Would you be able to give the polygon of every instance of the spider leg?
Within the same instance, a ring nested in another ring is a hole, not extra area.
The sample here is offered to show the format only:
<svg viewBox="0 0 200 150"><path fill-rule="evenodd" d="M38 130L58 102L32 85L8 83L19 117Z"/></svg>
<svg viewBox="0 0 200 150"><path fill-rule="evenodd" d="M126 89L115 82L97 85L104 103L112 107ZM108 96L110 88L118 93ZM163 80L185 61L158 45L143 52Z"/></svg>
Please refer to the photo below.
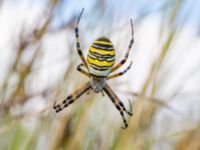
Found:
<svg viewBox="0 0 200 150"><path fill-rule="evenodd" d="M123 108L121 108L121 102L120 105L116 99L116 95L115 94L114 96L112 91L110 91L110 87L106 84L107 85L103 88L105 92L111 100L117 109L120 113L120 115L121 115L125 126L121 128L123 128L124 129L128 127L128 125L125 117L123 111L125 107Z"/></svg>
<svg viewBox="0 0 200 150"><path fill-rule="evenodd" d="M125 112L130 116L134 115L132 113L132 108L129 100L130 109L131 107L130 111L127 110L124 105L115 93L110 87L107 83L105 86L105 89L106 87L107 91L109 91L109 92L115 100L115 102L116 100L119 105L120 105L124 112Z"/></svg>
<svg viewBox="0 0 200 150"><path fill-rule="evenodd" d="M131 23L132 35L128 48L124 58L115 66L112 68L111 72L113 72L118 69L124 64L125 64L126 60L127 61L129 54L130 51L134 42L134 33L132 19L130 21Z"/></svg>
<svg viewBox="0 0 200 150"><path fill-rule="evenodd" d="M129 69L130 69L132 65L132 60L130 64L124 71L108 76L107 79L108 80L124 75Z"/></svg>
<svg viewBox="0 0 200 150"><path fill-rule="evenodd" d="M79 36L78 25L81 18L82 14L84 10L84 8L83 8L77 21L77 23L75 29L76 43L77 50L80 57L85 67L88 68L88 65L86 61L80 48L80 41Z"/></svg>
<svg viewBox="0 0 200 150"><path fill-rule="evenodd" d="M77 70L88 77L90 76L88 72L82 69L82 67L85 65L82 63L77 66Z"/></svg>
<svg viewBox="0 0 200 150"><path fill-rule="evenodd" d="M63 103L57 104L56 105L56 101L54 101L54 105L53 107L57 113L64 109L66 107L70 105L71 104L80 97L91 88L91 86L89 82L85 84L81 87L76 90L71 94L66 97L62 102Z"/></svg>

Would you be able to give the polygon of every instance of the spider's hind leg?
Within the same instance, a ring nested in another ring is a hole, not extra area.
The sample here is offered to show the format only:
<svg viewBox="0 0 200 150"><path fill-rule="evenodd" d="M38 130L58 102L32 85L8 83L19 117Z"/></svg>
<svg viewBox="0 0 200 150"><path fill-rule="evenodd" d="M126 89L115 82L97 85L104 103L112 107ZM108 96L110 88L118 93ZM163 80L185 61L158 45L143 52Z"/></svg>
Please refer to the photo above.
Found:
<svg viewBox="0 0 200 150"><path fill-rule="evenodd" d="M128 124L124 115L123 110L130 115L132 115L132 113L126 110L124 106L124 109L122 106L121 108L121 103L118 103L118 101L116 101L116 95L113 95L112 91L110 91L110 87L106 84L107 85L103 88L105 92L111 100L115 106L118 111L119 111L122 118L125 126L121 128L126 129L128 126Z"/></svg>
<svg viewBox="0 0 200 150"><path fill-rule="evenodd" d="M129 100L130 111L128 111L122 102L111 88L106 84L105 88L106 88L115 100L120 106L123 110L125 112L130 116L134 115L132 113L132 107L130 102Z"/></svg>
<svg viewBox="0 0 200 150"><path fill-rule="evenodd" d="M85 84L81 87L76 90L71 94L66 97L60 104L56 104L56 101L54 101L54 105L53 107L54 109L57 113L61 111L66 107L67 107L80 97L91 88L91 86L89 82Z"/></svg>

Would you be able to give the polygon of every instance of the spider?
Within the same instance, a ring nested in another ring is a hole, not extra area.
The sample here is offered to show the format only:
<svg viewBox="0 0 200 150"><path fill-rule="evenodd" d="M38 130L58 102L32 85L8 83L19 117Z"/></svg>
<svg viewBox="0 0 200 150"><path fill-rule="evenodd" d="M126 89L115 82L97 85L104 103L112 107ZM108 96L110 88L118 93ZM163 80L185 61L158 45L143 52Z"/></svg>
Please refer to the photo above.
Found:
<svg viewBox="0 0 200 150"><path fill-rule="evenodd" d="M106 81L123 75L124 74L131 68L132 62L130 64L124 71L111 75L109 75L121 67L127 60L134 41L133 35L134 35L132 19L130 19L132 35L127 51L124 58L116 65L114 67L115 59L115 52L114 47L111 41L107 38L103 36L94 41L90 48L89 49L87 57L87 61L86 61L80 48L80 44L79 35L78 25L84 10L84 7L81 12L77 21L75 29L76 43L77 50L79 55L82 62L82 63L77 66L77 70L89 78L89 81L66 97L60 104L56 104L56 100L54 103L54 107L53 107L57 113L64 109L66 107L67 107L75 101L85 93L90 91L91 90L92 90L96 93L102 93L104 96L104 91L115 106L118 111L119 111L124 123L124 129L128 127L128 125L126 119L124 115L124 112L131 116L132 116L132 111L130 105L130 111L127 110L124 105L115 93L111 88L106 82ZM84 66L87 70L83 69ZM129 103L131 106L130 102Z"/></svg>

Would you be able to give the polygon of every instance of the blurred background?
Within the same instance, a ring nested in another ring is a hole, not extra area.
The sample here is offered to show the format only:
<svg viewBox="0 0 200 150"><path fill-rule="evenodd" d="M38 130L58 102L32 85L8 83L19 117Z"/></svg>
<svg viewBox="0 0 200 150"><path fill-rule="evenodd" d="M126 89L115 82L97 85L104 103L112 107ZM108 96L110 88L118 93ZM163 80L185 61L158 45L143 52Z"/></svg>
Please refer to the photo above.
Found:
<svg viewBox="0 0 200 150"><path fill-rule="evenodd" d="M0 0L0 129L0 150L7 150L87 150L173 150L200 150L200 50L200 1L196 0L126 0L122 1L116 0L86 0L82 1L54 0ZM85 8L79 26L81 46L85 57L92 42L99 37L106 36L113 42L116 52L116 62L123 58L128 47L131 36L130 18L133 18L135 42L130 54L128 61L121 71L133 61L132 69L123 76L112 80L108 82L123 102L128 109L129 107L128 99L132 102L133 117L126 116L129 126L126 130L121 129L123 122L119 113L107 96L103 96L92 92L88 95L86 94L70 106L57 114L53 110L53 101L60 102L75 89L85 83L88 78L77 72L76 67L81 61L76 51L74 27L82 8Z"/></svg>

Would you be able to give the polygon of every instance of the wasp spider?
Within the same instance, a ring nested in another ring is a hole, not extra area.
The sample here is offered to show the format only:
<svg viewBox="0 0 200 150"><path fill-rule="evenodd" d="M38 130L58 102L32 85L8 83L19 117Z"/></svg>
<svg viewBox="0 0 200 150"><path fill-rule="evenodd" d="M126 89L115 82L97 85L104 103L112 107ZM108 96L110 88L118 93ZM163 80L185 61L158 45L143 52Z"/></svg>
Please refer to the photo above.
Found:
<svg viewBox="0 0 200 150"><path fill-rule="evenodd" d="M133 25L132 20L130 20L131 24L132 34L131 40L124 58L116 65L114 67L115 59L115 52L114 47L112 43L109 39L105 37L101 37L94 41L89 50L87 57L87 61L86 61L80 48L78 25L84 9L83 8L78 19L75 30L76 42L77 50L79 55L82 62L81 64L77 66L77 70L88 77L89 77L89 81L65 98L60 104L56 104L56 102L54 102L54 108L56 112L60 112L63 109L71 104L81 96L90 90L92 90L96 93L102 93L102 95L104 91L111 100L121 115L125 126L122 128L127 128L128 126L126 119L124 115L124 112L131 116L132 116L132 110L128 111L125 107L124 105L118 97L106 82L106 81L123 75L124 74L131 68L132 62L130 64L124 71L111 75L109 74L120 68L126 62L129 55L129 53L134 42L133 33ZM84 66L86 70L83 69Z"/></svg>

